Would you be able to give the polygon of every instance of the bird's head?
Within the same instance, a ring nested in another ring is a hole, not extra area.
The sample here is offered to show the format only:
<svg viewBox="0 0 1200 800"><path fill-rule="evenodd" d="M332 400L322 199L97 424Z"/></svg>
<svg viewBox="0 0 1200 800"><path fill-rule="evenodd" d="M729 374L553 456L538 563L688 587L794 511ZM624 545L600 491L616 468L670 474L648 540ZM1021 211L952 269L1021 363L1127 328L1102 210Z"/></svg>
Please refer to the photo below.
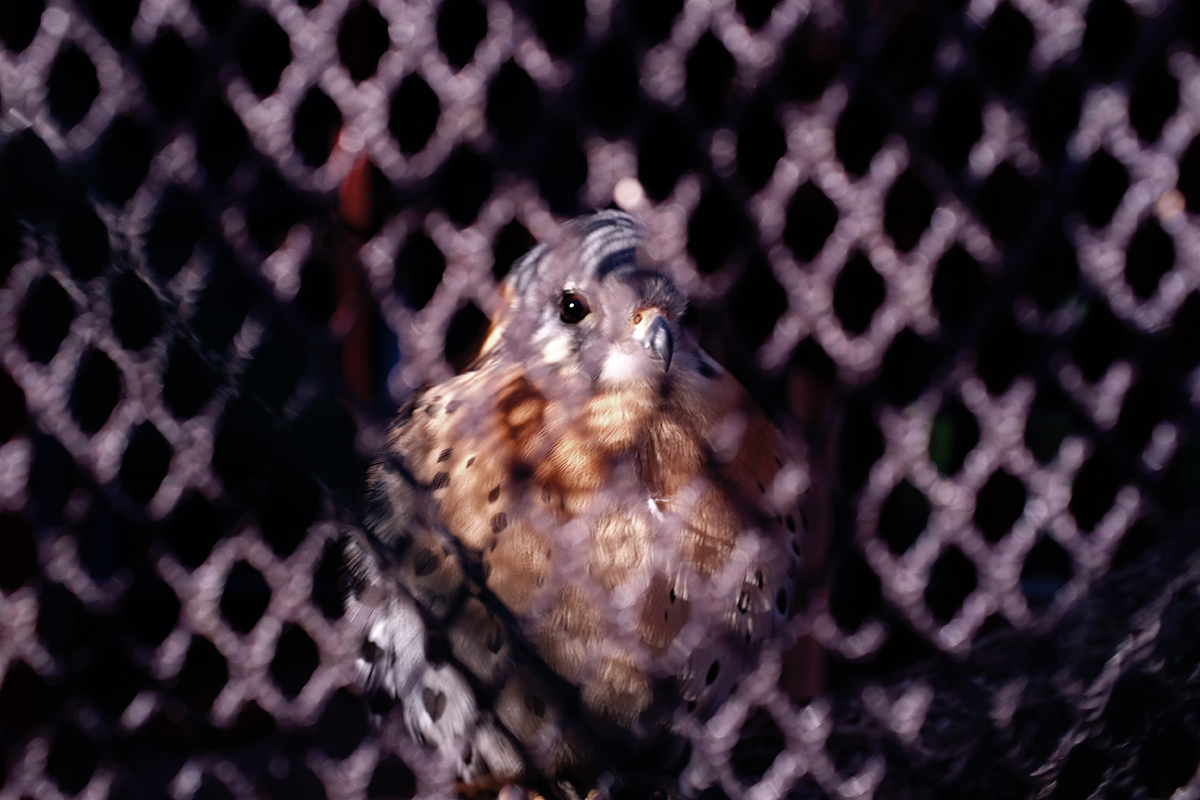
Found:
<svg viewBox="0 0 1200 800"><path fill-rule="evenodd" d="M663 385L680 350L693 348L679 328L687 300L666 274L652 265L643 250L644 235L640 226L625 213L607 211L566 223L559 240L541 243L515 264L500 290L505 302L494 318L481 358L510 359L561 377L581 377L604 387L619 388L632 384Z"/></svg>

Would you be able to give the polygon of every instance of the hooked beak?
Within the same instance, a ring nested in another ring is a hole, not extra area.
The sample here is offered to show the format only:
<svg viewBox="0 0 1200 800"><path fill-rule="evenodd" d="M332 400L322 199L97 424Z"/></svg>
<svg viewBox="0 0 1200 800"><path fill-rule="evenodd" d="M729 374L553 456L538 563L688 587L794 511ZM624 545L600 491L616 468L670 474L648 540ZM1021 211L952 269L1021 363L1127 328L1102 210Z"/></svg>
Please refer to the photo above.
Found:
<svg viewBox="0 0 1200 800"><path fill-rule="evenodd" d="M674 346L673 337L670 326L664 314L660 309L654 307L640 310L634 314L633 320L634 326L634 338L639 342L652 354L663 362L663 371L668 371L672 362Z"/></svg>

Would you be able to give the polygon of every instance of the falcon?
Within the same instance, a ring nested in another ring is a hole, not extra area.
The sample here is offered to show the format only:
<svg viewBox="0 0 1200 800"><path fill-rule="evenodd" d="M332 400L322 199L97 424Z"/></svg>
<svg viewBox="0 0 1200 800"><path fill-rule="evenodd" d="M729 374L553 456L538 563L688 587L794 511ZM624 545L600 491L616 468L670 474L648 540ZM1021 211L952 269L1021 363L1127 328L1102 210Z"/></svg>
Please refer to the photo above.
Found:
<svg viewBox="0 0 1200 800"><path fill-rule="evenodd" d="M390 427L386 450L370 472L366 528L347 544L350 616L361 624L363 645L357 664L383 724L433 750L467 787L520 783L568 798L611 788L619 767L649 760L666 765L688 720L708 718L754 664L760 649L780 636L793 609L804 524L797 504L806 479L802 464L787 457L782 435L730 374L707 355L680 324L687 300L645 250L646 234L630 215L609 211L567 222L555 240L541 243L517 262L499 289L500 302L478 357L461 375L418 392Z"/></svg>

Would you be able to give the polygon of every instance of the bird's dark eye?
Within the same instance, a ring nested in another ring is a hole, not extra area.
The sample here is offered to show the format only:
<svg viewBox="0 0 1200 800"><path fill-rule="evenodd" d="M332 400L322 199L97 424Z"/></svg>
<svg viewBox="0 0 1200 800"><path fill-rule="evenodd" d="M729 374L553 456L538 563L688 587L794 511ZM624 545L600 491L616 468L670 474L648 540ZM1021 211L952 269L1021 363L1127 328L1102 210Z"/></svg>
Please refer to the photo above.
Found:
<svg viewBox="0 0 1200 800"><path fill-rule="evenodd" d="M560 304L560 316L563 321L568 324L576 324L583 320L589 313L590 309L582 297L574 292L564 292Z"/></svg>

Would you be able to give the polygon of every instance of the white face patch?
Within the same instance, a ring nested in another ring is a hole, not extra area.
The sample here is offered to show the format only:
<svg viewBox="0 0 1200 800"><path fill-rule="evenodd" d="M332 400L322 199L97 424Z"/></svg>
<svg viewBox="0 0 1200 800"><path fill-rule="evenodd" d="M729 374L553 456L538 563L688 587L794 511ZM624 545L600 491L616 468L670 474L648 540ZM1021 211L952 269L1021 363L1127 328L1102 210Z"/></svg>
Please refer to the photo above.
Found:
<svg viewBox="0 0 1200 800"><path fill-rule="evenodd" d="M570 354L570 343L567 337L563 336L559 336L551 339L543 345L542 354L543 359L546 364L558 364L565 360Z"/></svg>
<svg viewBox="0 0 1200 800"><path fill-rule="evenodd" d="M611 385L621 385L645 378L651 365L649 359L640 353L630 353L620 348L614 348L604 360L600 376L602 382Z"/></svg>

